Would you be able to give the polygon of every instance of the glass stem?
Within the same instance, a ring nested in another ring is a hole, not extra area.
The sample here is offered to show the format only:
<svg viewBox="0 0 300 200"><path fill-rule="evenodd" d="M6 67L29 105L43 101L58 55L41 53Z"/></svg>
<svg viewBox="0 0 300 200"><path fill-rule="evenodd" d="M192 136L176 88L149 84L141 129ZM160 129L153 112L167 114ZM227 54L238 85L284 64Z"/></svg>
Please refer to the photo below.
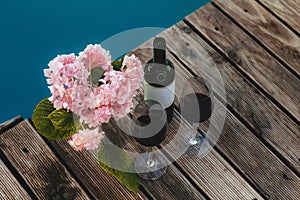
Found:
<svg viewBox="0 0 300 200"><path fill-rule="evenodd" d="M199 141L198 132L197 134L198 130L198 123L193 123L193 135L195 135L195 137L190 139L189 144L192 145L196 145Z"/></svg>
<svg viewBox="0 0 300 200"><path fill-rule="evenodd" d="M150 168L154 167L155 163L155 162L152 151L154 148L155 147L149 147L148 152L148 160L146 161L147 163L147 167Z"/></svg>

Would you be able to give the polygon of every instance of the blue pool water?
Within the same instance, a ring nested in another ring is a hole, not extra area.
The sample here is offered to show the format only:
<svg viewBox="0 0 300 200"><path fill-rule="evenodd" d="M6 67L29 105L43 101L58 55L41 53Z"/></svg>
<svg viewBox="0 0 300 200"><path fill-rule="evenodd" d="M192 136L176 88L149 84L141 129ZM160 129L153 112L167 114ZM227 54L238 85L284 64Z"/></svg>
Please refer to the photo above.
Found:
<svg viewBox="0 0 300 200"><path fill-rule="evenodd" d="M149 1L141 0L133 0L129 1L119 0L87 0L83 1L73 0L62 0L40 1L34 0L24 1L13 0L11 1L2 1L0 5L0 52L1 64L0 87L1 91L0 104L0 123L19 115L23 115L24 118L29 118L36 104L42 99L50 95L43 73L43 69L46 68L49 61L59 54L77 53L83 50L88 43L100 43L106 39L118 33L131 29L145 27L160 27L167 28L179 21L185 16L207 3L209 0L153 0ZM145 41L153 35L145 35Z"/></svg>

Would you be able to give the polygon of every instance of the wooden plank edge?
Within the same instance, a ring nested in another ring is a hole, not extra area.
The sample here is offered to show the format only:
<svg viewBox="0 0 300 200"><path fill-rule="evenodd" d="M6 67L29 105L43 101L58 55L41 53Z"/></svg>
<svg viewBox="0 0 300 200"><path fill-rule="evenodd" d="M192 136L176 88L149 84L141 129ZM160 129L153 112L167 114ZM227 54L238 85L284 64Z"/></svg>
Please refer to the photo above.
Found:
<svg viewBox="0 0 300 200"><path fill-rule="evenodd" d="M275 99L270 95L259 85L253 80L237 66L238 65L234 62L213 44L188 21L187 20L183 20L187 26L188 26L200 37L209 45L222 57L240 73L245 79L257 89L273 103L285 114L294 122L299 126L300 126L300 121L297 119ZM263 144L267 147L290 169L299 177L300 177L300 173L296 167L295 169L294 164L293 164L278 151L270 142L263 138L262 138L260 133L246 120L245 119L243 115L242 115L234 109L231 105L227 104L226 103L226 108L246 126ZM186 66L185 63L181 62L179 58L174 54L171 52L172 56L178 60L183 66L194 75L196 74ZM224 102L225 102L218 94L214 93L214 94L223 105L225 105Z"/></svg>
<svg viewBox="0 0 300 200"><path fill-rule="evenodd" d="M299 126L300 126L300 120L298 120L297 116L296 116L287 110L289 109L286 108L277 100L270 94L261 86L253 79L240 67L231 59L224 53L215 45L204 35L192 24L187 20L185 19L182 21L187 25L200 37L208 44L219 54L230 64L247 80L253 85L264 95L269 99L270 99L273 104L274 104L290 118Z"/></svg>
<svg viewBox="0 0 300 200"><path fill-rule="evenodd" d="M263 188L261 188L259 184L257 184L255 180L249 175L232 159L230 157L223 149L216 144L213 148L235 171L254 189L257 193L263 197L263 198L268 199L270 198L269 194L267 194ZM240 120L239 115L235 116L237 112L231 108L232 109L228 109L228 105L230 108L230 105L226 104L221 97L214 92L215 97L216 97L221 104L226 107L231 114L235 117L239 119L244 126L249 129L244 123L248 124L248 122L244 122ZM188 65L187 67L183 62L182 66L186 68L187 71L189 71ZM176 57L175 59L179 62L180 62L179 58ZM194 71L190 74L195 75ZM167 153L165 154L169 154L170 157L172 155L168 153ZM253 133L253 130L252 132L251 129L249 131ZM186 176L190 177L187 175L186 175ZM190 181L193 182L193 180ZM233 110L234 112L231 111Z"/></svg>
<svg viewBox="0 0 300 200"><path fill-rule="evenodd" d="M140 190L142 194L144 194L147 199L148 197L148 200L155 200L156 199L147 188L142 185L140 185L139 190Z"/></svg>
<svg viewBox="0 0 300 200"><path fill-rule="evenodd" d="M239 174L243 177L247 177L245 178L250 185L255 188L257 188L257 190L256 191L260 193L263 197L264 195L266 199L269 196L263 193L259 192L259 190L261 190L259 185L255 184L256 183L252 181L251 177L249 177L246 173L245 176L242 175L246 172L242 172L244 171L231 159L227 159L229 158L228 154L226 157L226 153L222 151L221 151L216 147L217 152L224 157L224 159L237 171L241 173ZM188 67L185 63L181 61L179 57L175 55L176 60L180 63L185 67L187 71L191 72L192 75L196 75L192 70L188 68ZM219 99L221 97L217 97L220 101L224 106L224 101L221 100L223 99ZM239 120L239 117L232 113L234 117L238 118ZM250 128L250 132L254 133L252 132ZM222 57L226 58L225 56ZM232 111L230 110L229 110L230 112ZM244 121L243 124L245 124ZM250 183L253 182L253 184ZM172 56L174 55L173 53ZM225 58L224 60L226 60ZM218 96L217 94L216 96ZM246 123L248 123L247 121ZM248 128L247 126L246 128ZM201 38L201 35L200 36ZM235 167L236 166L238 167Z"/></svg>
<svg viewBox="0 0 300 200"><path fill-rule="evenodd" d="M260 195L264 198L268 198L268 194L266 194L262 188L257 184L255 182L251 177L252 176L247 175L236 162L232 159L231 159L229 155L222 150L220 148L216 143L213 148L240 176ZM179 164L175 161L174 164L183 174L191 180L189 180L192 184L196 184L193 186L196 187L200 192L204 193L202 194L205 198L209 198L204 191L202 191L202 190L197 183L195 183ZM235 111L234 109L232 113L232 108L230 109L227 107L231 105L226 104L226 103L223 98L221 98L215 91L214 93L215 97L217 98L219 102L229 110L233 115L234 116L238 118L239 117L235 115ZM170 156L171 156L171 154L165 151L165 155ZM190 73L194 76L197 76L194 72ZM187 68L185 69L189 68L184 64L181 65ZM178 106L175 105L175 107L178 111ZM174 58L179 62L178 58ZM246 128L248 128L247 125Z"/></svg>
<svg viewBox="0 0 300 200"><path fill-rule="evenodd" d="M83 184L76 174L66 163L59 154L58 152L50 143L44 136L40 135L43 140L48 146L51 150L52 152L57 158L64 166L70 174L76 181L88 196L91 198L93 197L93 194L91 194L84 184ZM28 121L36 131L37 131L31 118L29 118Z"/></svg>
<svg viewBox="0 0 300 200"><path fill-rule="evenodd" d="M215 97L230 111L233 115L241 121L243 125L253 133L267 148L271 150L272 153L276 156L291 170L299 177L300 177L300 173L293 163L290 162L289 159L282 155L274 146L274 144L272 144L267 140L260 136L262 135L244 118L244 116L237 111L230 105L226 103L224 99L220 97L217 93L214 92ZM249 82L251 84L261 92L274 103L272 100L272 97L265 93L263 89L253 81L252 81L250 77L243 73L234 66L237 65L233 62L222 52L203 35L191 24L188 21L184 20L185 24L188 26L200 37L209 45L226 61L234 67L237 71L241 73L242 76L246 78ZM186 70L194 76L198 75L192 70L183 62L180 59L176 54L171 51L170 50L170 54L183 66L184 66ZM275 104L280 109L298 125L300 125L299 121L291 116L290 116L288 111L285 112L285 108L283 108L280 103L279 105ZM241 170L232 165L244 178L243 173ZM225 155L216 147L215 147L218 152L222 155ZM226 159L226 161L232 164L232 161Z"/></svg>
<svg viewBox="0 0 300 200"><path fill-rule="evenodd" d="M10 170L13 171L14 175L26 190L28 192L32 199L38 199L40 198L38 193L30 186L30 184L27 179L28 177L22 175L22 172L19 172L17 168L20 166L13 166L16 164L12 164L9 160L9 156L8 158L7 156L1 148L0 151L1 159L6 163L8 163ZM91 199L89 195L81 186L70 173L66 167L60 162L61 167L63 167L62 171L68 174L72 180L72 183L82 192L80 197L78 198L85 199L83 198ZM30 121L25 119L21 121L18 125L23 126L24 126L24 124L36 134L35 137L39 138L42 142L43 140L41 135L37 133L35 128ZM25 154L30 153L26 147L20 150L24 152ZM55 154L52 152L50 153L59 161ZM51 151L51 150L45 143L45 148ZM3 138L5 133L6 133L11 130L10 129L5 132L4 131ZM17 129L20 128L16 126L12 127ZM74 193L70 193L68 194L72 194Z"/></svg>
<svg viewBox="0 0 300 200"><path fill-rule="evenodd" d="M48 139L42 136L41 136L44 142L46 143L53 153L58 159L65 167L72 176L87 194L90 197L96 198L85 185L76 174L72 168L68 165L53 145ZM154 199L152 195L149 193L147 191L143 186L140 186L140 193L142 194L136 194L142 198L143 196L150 200ZM34 129L36 129L31 118L27 119Z"/></svg>
<svg viewBox="0 0 300 200"><path fill-rule="evenodd" d="M31 198L24 188L22 186L17 180L5 164L1 158L0 161L0 172L1 180L2 184L0 190L0 200L1 198L8 199L6 198L12 199L10 198L17 199L31 199ZM3 182L5 182L4 184L3 186Z"/></svg>
<svg viewBox="0 0 300 200"><path fill-rule="evenodd" d="M259 0L255 0L258 4L274 16L278 20L284 25L288 28L295 34L299 37L300 37L300 32L299 32L295 29L287 22L277 14L263 2Z"/></svg>
<svg viewBox="0 0 300 200"><path fill-rule="evenodd" d="M200 187L198 183L196 183L194 179L189 175L187 171L183 169L181 165L176 161L175 160L172 164L180 171L191 184L192 186L196 188L205 199L211 199L207 193L203 190L204 189ZM171 153L165 150L164 150L162 145L158 145L157 147L161 149L161 150L164 154L169 160L174 160L174 159L171 154Z"/></svg>
<svg viewBox="0 0 300 200"><path fill-rule="evenodd" d="M265 198L267 198L267 194L263 192L263 191L258 184L255 184L255 180L254 182L251 177L244 173L244 172L235 161L234 161L223 151L220 148L219 149L217 143L213 148L241 177L260 195ZM189 181L206 199L210 199L210 198L205 192L190 176L187 171L184 170L180 164L176 161L172 162L180 172L185 175L185 176ZM190 69L180 60L178 56L176 56L171 50L170 53L174 59L182 65L185 69L187 71L193 76L198 76L194 71ZM163 146L160 144L156 146L161 149L164 153L164 154L169 160L173 160L174 159L171 154L171 153L166 150L163 150ZM215 97L217 97L218 101L228 109L226 106L228 106L224 100L224 99L219 96L215 91L214 93ZM175 103L174 108L175 109L179 112L179 107ZM228 111L231 112L231 110Z"/></svg>
<svg viewBox="0 0 300 200"><path fill-rule="evenodd" d="M93 194L90 191L86 186L80 179L74 171L67 163L62 157L60 154L60 151L56 150L55 146L47 139L43 137L42 137L45 142L49 147L52 151L57 157L61 163L65 166L68 171L79 184L85 191L89 196L95 198L95 199L99 197L97 197ZM138 191L137 196L140 196L141 198L144 196L148 199L153 199L150 193L144 193L144 191L146 191L143 187L141 190L141 186L140 184L139 193ZM108 173L107 176L110 176Z"/></svg>
<svg viewBox="0 0 300 200"><path fill-rule="evenodd" d="M5 155L2 150L1 145L0 147L0 160L4 163L11 173L28 194L32 199L38 199L36 195L34 193L30 187L26 182L25 179L23 179L21 175L15 167L11 164L9 160Z"/></svg>
<svg viewBox="0 0 300 200"><path fill-rule="evenodd" d="M197 184L197 183L188 176L187 173L182 173L182 170L179 169L176 164L176 160L169 165L168 166L167 172L168 174L168 169L171 170L176 173L175 171L177 171L183 175L182 178L186 180L185 184L193 189L194 189L197 194L194 194L196 197L197 195L197 199L210 199L204 192ZM159 149L166 160L170 161L175 160L164 150L160 144L153 147L154 148ZM146 190L147 190L150 195L149 197L153 198L154 195L151 193L151 189L147 188L147 183L151 183L146 180L142 180L141 182L141 186ZM117 127L116 124L115 125L116 121L114 119L113 121L107 124L107 127L114 128L112 127ZM140 90L138 91L139 95L143 95L143 92ZM121 138L125 139L129 136L124 135ZM181 175L177 173L178 177L181 177ZM189 195L193 195L191 192ZM133 150L131 147L129 148L132 150ZM155 180L153 181L159 181L157 180L159 179ZM154 199L158 199L155 197L154 197ZM146 147L142 147L143 149ZM117 130L119 128L116 128L116 129ZM164 175L165 176L169 174ZM188 197L191 198L193 197Z"/></svg>
<svg viewBox="0 0 300 200"><path fill-rule="evenodd" d="M26 182L22 177L15 167L13 166L3 152L1 146L0 147L0 158L5 165L14 176L19 183L24 189L32 199L37 199L37 198L34 193ZM4 133L11 128L15 126L24 120L24 118L20 115L12 119L0 124L0 135Z"/></svg>
<svg viewBox="0 0 300 200"><path fill-rule="evenodd" d="M268 194L264 192L264 190L257 184L255 182L251 177L251 176L247 175L236 162L227 155L224 151L220 149L216 143L213 148L237 173L239 175L260 195L264 198L268 198ZM193 185L194 187L198 189L198 190L205 198L209 199L209 197L199 186L181 166L181 165L177 163L177 161L176 160L173 164L177 167L180 172L184 174ZM229 105L225 102L223 98L221 98L215 91L214 94L215 96L221 104L227 108L229 112L231 112L236 118L235 113L237 112L232 113L232 109L228 109ZM173 53L171 53L171 54L176 61L182 64L182 66L194 76L197 76L194 71L190 70L178 57L173 55ZM163 150L164 154L168 157L168 159L172 160L172 156L170 152ZM179 107L175 104L175 108L179 113ZM158 145L159 148L162 148L162 145ZM242 123L244 126L243 122Z"/></svg>
<svg viewBox="0 0 300 200"><path fill-rule="evenodd" d="M249 185L254 188L254 190L264 198L267 199L269 199L269 195L265 191L259 184L257 184L255 180L243 170L242 169L234 160L230 158L230 156L217 145L215 145L214 148L223 158L229 164L240 176L244 178Z"/></svg>
<svg viewBox="0 0 300 200"><path fill-rule="evenodd" d="M17 116L11 119L0 124L0 135L6 131L7 130L11 128L19 123L25 119L20 115Z"/></svg>
<svg viewBox="0 0 300 200"><path fill-rule="evenodd" d="M211 3L211 5L212 5L222 13L225 17L229 19L240 29L254 41L260 46L269 54L273 57L283 66L296 77L299 79L300 79L300 73L299 73L291 66L286 62L283 60L278 56L269 48L265 45L256 37L251 33L244 27L238 22L229 14L224 10L213 0Z"/></svg>
<svg viewBox="0 0 300 200"><path fill-rule="evenodd" d="M205 193L207 192L202 186L201 188L201 184L194 179L189 172L184 169L182 163L175 161L173 163L181 173L185 175L185 177L187 177L190 183L192 183L195 188L200 192L202 192L201 194L207 198L210 199L209 193ZM179 65L174 63L178 63L183 66L181 70L185 71L193 76L197 76L193 71L193 70L188 68L172 51L168 48L169 54L170 52L169 58L171 58L175 65ZM219 154L220 158L221 156L224 161L223 164L225 164L225 163L232 168L233 171L236 171L236 176L237 175L247 183L260 197L264 197L264 195L263 195L257 191L255 187L248 183L246 179L237 172L239 171L237 171L222 157L223 156L216 151L215 150L215 154ZM167 150L165 150L161 147L164 146L161 144L157 146L163 151L165 156L170 160L174 160L173 156L172 158L172 153ZM177 111L178 113L178 107L175 102L175 108Z"/></svg>

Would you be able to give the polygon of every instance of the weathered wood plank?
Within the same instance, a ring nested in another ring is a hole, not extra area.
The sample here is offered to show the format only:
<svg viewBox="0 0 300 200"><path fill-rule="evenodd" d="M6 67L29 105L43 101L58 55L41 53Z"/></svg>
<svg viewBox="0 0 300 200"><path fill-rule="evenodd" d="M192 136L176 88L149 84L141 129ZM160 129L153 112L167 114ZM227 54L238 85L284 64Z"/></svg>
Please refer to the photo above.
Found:
<svg viewBox="0 0 300 200"><path fill-rule="evenodd" d="M165 174L157 180L151 181L142 180L142 186L151 194L152 198L157 199L202 199L206 199L202 195L187 179L173 164L170 164ZM125 122L125 126L118 126L117 122L113 120L111 122L102 126L102 128L106 133L107 136L113 143L121 148L130 152L140 153L146 151L145 147L140 145L130 136L126 134L129 131L131 131L129 126ZM133 157L134 160L137 157Z"/></svg>
<svg viewBox="0 0 300 200"><path fill-rule="evenodd" d="M195 33L187 26L183 23L179 23L177 27L173 27L162 34L168 41L168 46L172 52L174 52L194 73L199 75L199 63L208 64L213 60L218 64L217 66L224 79L229 103L233 106L240 101L246 101L245 104L250 106L254 103L253 111L254 118L250 115L249 111L243 111L244 105L238 109L250 122L254 119L257 123L255 127L260 129L265 137L269 137L273 132L284 135L288 132L298 135L288 136L290 141L297 140L291 152L299 156L298 148L299 150L299 127L292 123L293 128L288 124L290 119L282 113L260 93L247 81L231 66ZM294 198L296 193L299 195L300 179L290 170L271 152L235 117L229 112L227 112L227 119L221 136L218 142L218 147L240 170L249 181L254 185L267 197L273 198L280 197L284 199L289 198ZM274 110L280 114L278 120L274 122L272 118L265 128L265 120L269 118ZM247 99L248 96L242 97L246 92L260 100L257 102L252 102L253 98ZM280 128L281 133L276 130L279 126L276 124L283 125L280 122L281 118L287 120L284 127ZM272 111L262 110L254 111L260 107L255 107L261 103L268 109ZM177 69L183 70L177 75L187 74L181 66L177 64ZM208 74L203 73L202 76L208 76ZM220 90L216 87L216 94ZM267 117L263 116L266 112ZM275 135L273 140L277 138ZM284 136L280 136L284 140ZM282 183L286 184L283 187ZM277 141L281 144L280 140ZM288 145L288 141L285 145Z"/></svg>
<svg viewBox="0 0 300 200"><path fill-rule="evenodd" d="M257 0L261 3L266 7L269 9L279 17L286 23L300 34L300 1L298 0Z"/></svg>
<svg viewBox="0 0 300 200"><path fill-rule="evenodd" d="M202 34L230 59L234 61L237 65L236 66L241 72L245 74L260 87L264 89L267 93L267 94L278 102L300 123L300 80L298 79L279 63L262 48L257 44L233 23L211 4L206 5L192 14L186 17L186 20Z"/></svg>
<svg viewBox="0 0 300 200"><path fill-rule="evenodd" d="M179 165L191 178L207 195L210 199L262 199L262 197L239 175L213 148L211 153L202 158L192 158L182 157L176 161ZM178 125L180 122L180 117L178 112L176 112L174 118L169 127L168 137L166 139L162 144L163 147L171 156L178 155L180 150L176 148L181 145L177 143L178 146L172 146L171 150L165 146L179 133L176 131L184 131L188 130L188 126L185 124L183 130L178 130ZM183 68L176 67L176 94L180 93L180 88L182 88L182 84L187 77L190 76L187 71L181 69ZM144 62L148 60L152 55L148 48L151 46L148 42L137 49L134 53ZM176 66L181 65L173 58L172 60ZM164 38L168 39L168 34L166 33ZM175 42L169 40L168 43Z"/></svg>
<svg viewBox="0 0 300 200"><path fill-rule="evenodd" d="M263 199L263 197L250 186L250 184L245 181L224 158L213 149L204 157L190 157L184 156L180 158L176 161L181 168L196 182L203 191L208 194L209 198L214 199ZM177 155L180 150L176 147L170 146L164 150L172 156ZM168 138L161 144L164 146L171 142L170 138ZM180 119L177 114L174 119L175 122L179 123ZM206 126L200 125L201 130L207 130L207 122ZM174 128L173 131L177 131Z"/></svg>
<svg viewBox="0 0 300 200"><path fill-rule="evenodd" d="M238 164L238 166L245 174L253 184L258 186L258 189L265 194L265 197L269 199L292 199L300 195L300 179L286 166L264 145L260 143L259 139L252 135L250 131L244 127L241 127L239 120L232 115L228 115L228 117L221 135L217 144L217 147L227 155L233 162Z"/></svg>
<svg viewBox="0 0 300 200"><path fill-rule="evenodd" d="M0 186L1 184L0 191L0 199L17 199L15 200L22 199L26 199L30 200L31 199L27 192L25 190L20 184L9 170L5 165L1 159L0 162Z"/></svg>
<svg viewBox="0 0 300 200"><path fill-rule="evenodd" d="M85 192L54 155L50 149L40 136L36 133L34 129L28 121L22 121L22 122L0 135L0 144L1 150L13 166L19 173L38 198L43 199L52 199L50 198L59 199L89 199Z"/></svg>
<svg viewBox="0 0 300 200"><path fill-rule="evenodd" d="M169 165L165 174L157 180L151 181L142 180L142 184L153 197L158 200L163 199L188 199L192 200L196 199L199 200L203 200L205 199L197 190L187 179L185 176L180 175L178 175L182 173L173 165Z"/></svg>
<svg viewBox="0 0 300 200"><path fill-rule="evenodd" d="M294 33L280 22L279 20L253 0L244 1L242 0L214 0L213 2L221 8L225 12L241 25L245 28L255 37L268 48L277 56L283 61L288 64L290 68L298 74L298 77L300 77L300 38Z"/></svg>
<svg viewBox="0 0 300 200"><path fill-rule="evenodd" d="M7 130L18 123L23 120L23 117L22 116L18 116L12 119L7 121L0 124L0 134Z"/></svg>
<svg viewBox="0 0 300 200"><path fill-rule="evenodd" d="M118 200L127 199L147 199L144 194L140 192L136 195L128 190L123 186L114 178L101 169L97 162L97 159L90 154L91 153L85 150L81 151L76 151L65 141L52 141L48 140L49 145L58 153L60 157L72 172L81 182L89 192L96 199L120 199Z"/></svg>
<svg viewBox="0 0 300 200"><path fill-rule="evenodd" d="M175 40L179 40L179 42L172 42L172 46L170 43L170 47L178 55L187 66L195 72L199 71L198 63L206 63L208 66L214 62L218 65L218 69L222 75L226 91L226 99L228 104L234 108L239 115L256 133L263 140L271 146L277 152L285 158L291 168L299 174L300 172L300 153L298 150L300 147L300 127L294 122L277 107L265 96L250 83L233 67L218 54L184 23L179 23L171 29L173 30L166 33L166 37ZM217 93L221 92L220 88L216 87ZM189 29L191 31L185 31Z"/></svg>
<svg viewBox="0 0 300 200"><path fill-rule="evenodd" d="M95 152L86 152L88 151L75 152L67 143L62 141L58 142L53 142L49 141L51 146L58 152L64 162L81 181L87 188L92 195L97 197L106 198L115 197L115 196L109 193L110 190L106 188L111 180L111 192L116 192L116 199L128 199L126 198L135 199L130 192L124 190L123 186L118 185L114 186L114 184L119 184L114 178L107 174L98 167ZM150 181L142 180L142 187L150 193L151 198L158 199L205 199L201 194L185 177L174 165L169 165L166 173L162 177L155 181ZM113 119L109 124L103 124L102 127L110 141L121 148L130 152L145 152L145 148L138 144L132 137L127 135L116 123ZM100 179L97 174L100 169L100 174L104 174L106 185L103 185L103 178ZM146 199L145 195L140 192L137 199ZM129 196L119 196L119 191ZM106 191L98 191L100 188ZM90 178L92 182L89 181ZM103 192L106 194L101 194Z"/></svg>

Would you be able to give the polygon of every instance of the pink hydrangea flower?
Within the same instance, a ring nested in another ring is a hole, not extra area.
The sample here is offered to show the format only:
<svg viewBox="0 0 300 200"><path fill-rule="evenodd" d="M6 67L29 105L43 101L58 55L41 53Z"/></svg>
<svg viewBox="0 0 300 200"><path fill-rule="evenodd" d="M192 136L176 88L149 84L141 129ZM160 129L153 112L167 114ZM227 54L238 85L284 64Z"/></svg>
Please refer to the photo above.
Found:
<svg viewBox="0 0 300 200"><path fill-rule="evenodd" d="M84 51L79 53L79 61L83 63L89 69L95 68L96 67L100 67L105 71L110 70L111 68L111 57L109 53L109 51L107 51L100 46L102 45L97 44L95 45L88 45L84 50Z"/></svg>
<svg viewBox="0 0 300 200"><path fill-rule="evenodd" d="M101 140L104 136L98 133L98 127L103 123L107 123L112 118L120 118L126 115L132 106L132 100L143 79L143 68L141 63L135 55L125 56L122 64L121 71L114 71L111 62L111 57L109 53L99 45L88 45L84 51L79 53L79 56L75 56L75 54L63 55L58 56L49 62L49 69L45 69L44 73L47 78L47 82L52 95L49 99L53 104L56 109L67 109L73 112L79 119L80 123L88 125L91 129L84 129L75 134L69 142L77 151L83 148L88 149L96 148ZM102 83L97 87L90 82L91 68L101 67L104 71L104 76L98 81Z"/></svg>
<svg viewBox="0 0 300 200"><path fill-rule="evenodd" d="M130 56L125 56L125 57L122 64L123 65L123 69L126 65L125 75L128 81L129 82L130 82L131 89L130 91L134 93L140 86L141 82L141 79L142 81L144 76L144 72L142 69L142 64L138 58L133 54ZM134 95L131 92L130 96Z"/></svg>
<svg viewBox="0 0 300 200"><path fill-rule="evenodd" d="M122 69L123 71L126 65L125 75L129 78L133 79L142 80L144 75L143 70L141 70L142 64L138 58L133 54L130 56L125 56L123 61L122 64ZM139 82L138 80L137 82Z"/></svg>
<svg viewBox="0 0 300 200"><path fill-rule="evenodd" d="M98 148L99 144L104 137L104 132L99 132L99 128L94 128L96 129L87 129L79 130L79 132L73 135L71 139L67 142L76 150L80 150L85 149L90 150Z"/></svg>
<svg viewBox="0 0 300 200"><path fill-rule="evenodd" d="M60 108L72 110L72 106L74 93L74 89L79 85L86 84L89 73L84 72L87 70L82 70L82 66L77 60L75 54L71 54L67 55L59 55L48 63L49 69L44 69L44 75L48 78L46 83L50 84L49 88L52 94L52 95L49 99L54 105L54 107L58 109Z"/></svg>

